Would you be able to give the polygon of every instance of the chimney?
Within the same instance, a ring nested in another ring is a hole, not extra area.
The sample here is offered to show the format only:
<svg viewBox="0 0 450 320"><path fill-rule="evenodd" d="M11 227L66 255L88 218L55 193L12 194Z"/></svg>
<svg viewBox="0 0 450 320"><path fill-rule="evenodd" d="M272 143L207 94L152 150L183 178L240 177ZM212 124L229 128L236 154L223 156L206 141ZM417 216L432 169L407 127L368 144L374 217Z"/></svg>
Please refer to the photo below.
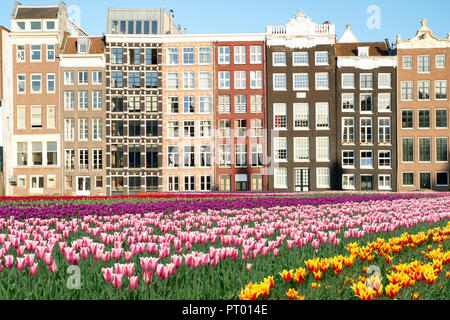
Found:
<svg viewBox="0 0 450 320"><path fill-rule="evenodd" d="M390 46L389 39L387 38L385 38L385 42L389 52L390 50L391 52L391 44Z"/></svg>
<svg viewBox="0 0 450 320"><path fill-rule="evenodd" d="M187 34L187 28L185 26L184 30L184 34Z"/></svg>

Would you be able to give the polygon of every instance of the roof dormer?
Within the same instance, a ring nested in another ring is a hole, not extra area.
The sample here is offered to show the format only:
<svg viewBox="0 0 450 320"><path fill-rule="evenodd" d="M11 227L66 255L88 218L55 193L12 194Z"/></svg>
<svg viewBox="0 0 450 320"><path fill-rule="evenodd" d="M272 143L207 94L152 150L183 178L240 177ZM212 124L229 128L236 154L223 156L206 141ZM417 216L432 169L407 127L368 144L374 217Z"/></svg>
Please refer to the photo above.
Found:
<svg viewBox="0 0 450 320"><path fill-rule="evenodd" d="M77 41L77 53L80 54L88 54L89 52L90 43L90 39L87 37L79 37Z"/></svg>
<svg viewBox="0 0 450 320"><path fill-rule="evenodd" d="M369 47L358 47L358 56L361 57L368 57L369 55Z"/></svg>

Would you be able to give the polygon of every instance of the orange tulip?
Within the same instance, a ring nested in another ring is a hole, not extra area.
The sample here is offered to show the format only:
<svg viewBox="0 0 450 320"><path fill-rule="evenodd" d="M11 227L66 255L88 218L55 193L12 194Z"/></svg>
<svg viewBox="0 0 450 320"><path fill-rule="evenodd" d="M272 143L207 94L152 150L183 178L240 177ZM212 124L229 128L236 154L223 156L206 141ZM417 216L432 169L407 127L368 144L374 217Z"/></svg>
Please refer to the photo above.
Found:
<svg viewBox="0 0 450 320"><path fill-rule="evenodd" d="M287 296L289 300L293 300L297 297L298 293L298 291L295 291L295 290L291 288L287 293L286 291L286 296Z"/></svg>
<svg viewBox="0 0 450 320"><path fill-rule="evenodd" d="M302 283L306 277L306 271L302 268L298 268L295 273L294 275L294 279L297 284L302 284Z"/></svg>
<svg viewBox="0 0 450 320"><path fill-rule="evenodd" d="M395 297L398 293L400 289L400 285L398 284L391 284L393 283L389 284L385 287L385 289L387 297L391 298Z"/></svg>
<svg viewBox="0 0 450 320"><path fill-rule="evenodd" d="M316 272L313 272L314 277L316 281L320 281L322 279L322 275L323 275L321 271L320 270Z"/></svg>
<svg viewBox="0 0 450 320"><path fill-rule="evenodd" d="M286 282L290 282L293 278L293 270L288 271L286 270L285 270L280 274L281 276Z"/></svg>

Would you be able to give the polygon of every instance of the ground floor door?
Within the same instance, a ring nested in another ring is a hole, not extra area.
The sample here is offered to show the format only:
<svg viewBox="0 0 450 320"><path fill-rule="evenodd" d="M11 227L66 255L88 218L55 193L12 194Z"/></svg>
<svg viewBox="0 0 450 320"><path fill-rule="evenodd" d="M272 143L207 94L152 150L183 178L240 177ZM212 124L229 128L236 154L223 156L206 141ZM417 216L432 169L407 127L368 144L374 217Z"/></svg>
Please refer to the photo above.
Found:
<svg viewBox="0 0 450 320"><path fill-rule="evenodd" d="M374 190L373 176L369 175L362 175L361 178L361 191L370 191Z"/></svg>
<svg viewBox="0 0 450 320"><path fill-rule="evenodd" d="M77 177L77 192L76 190L77 195L84 196L90 196L91 192L91 178L89 177Z"/></svg>
<svg viewBox="0 0 450 320"><path fill-rule="evenodd" d="M298 192L306 192L310 191L310 170L306 168L297 168L295 169L294 170L294 181L295 191Z"/></svg>
<svg viewBox="0 0 450 320"><path fill-rule="evenodd" d="M425 189L430 190L431 188L431 173L420 173L420 189Z"/></svg>

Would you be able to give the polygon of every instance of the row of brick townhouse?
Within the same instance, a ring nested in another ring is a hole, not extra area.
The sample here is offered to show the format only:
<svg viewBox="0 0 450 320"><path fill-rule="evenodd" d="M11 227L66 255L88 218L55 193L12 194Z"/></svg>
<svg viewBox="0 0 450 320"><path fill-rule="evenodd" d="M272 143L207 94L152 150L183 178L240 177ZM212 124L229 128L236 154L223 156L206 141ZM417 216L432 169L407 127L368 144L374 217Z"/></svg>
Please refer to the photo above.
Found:
<svg viewBox="0 0 450 320"><path fill-rule="evenodd" d="M449 190L448 59L450 40L434 36L424 20L415 37L390 44L388 40L377 42L360 42L349 26L338 40L331 22L315 23L300 10L286 25L268 26L264 33L218 34L185 34L174 24L172 11L168 14L165 9L108 9L106 31L103 36L89 36L68 18L65 4L61 1L58 5L26 6L16 2L11 22L11 30L0 29L2 122L4 166L3 186L5 195L116 195L168 191L255 191L287 191L300 192L334 190L392 191Z"/></svg>

